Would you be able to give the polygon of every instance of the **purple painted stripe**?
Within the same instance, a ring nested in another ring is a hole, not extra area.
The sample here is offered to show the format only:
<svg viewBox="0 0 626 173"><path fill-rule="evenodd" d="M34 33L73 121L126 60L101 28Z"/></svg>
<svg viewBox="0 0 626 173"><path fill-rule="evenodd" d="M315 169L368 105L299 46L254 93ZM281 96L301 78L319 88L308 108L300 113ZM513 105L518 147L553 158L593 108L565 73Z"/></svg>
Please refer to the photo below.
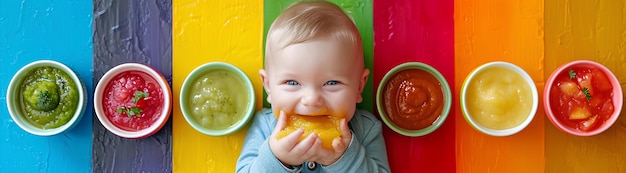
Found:
<svg viewBox="0 0 626 173"><path fill-rule="evenodd" d="M128 1L124 0L93 0L93 9L94 23L93 27L94 73L94 88L105 72L117 65L128 62L134 62L146 64L161 72L171 84L172 69L171 65L172 61L171 36L172 23L171 12L172 5L171 0L159 0L155 1L145 0ZM93 118L93 155L92 160L93 172L172 172L172 154L171 150L172 142L171 134L172 130L171 120L157 133L147 138L141 139L127 139L119 137L107 131L96 118Z"/></svg>

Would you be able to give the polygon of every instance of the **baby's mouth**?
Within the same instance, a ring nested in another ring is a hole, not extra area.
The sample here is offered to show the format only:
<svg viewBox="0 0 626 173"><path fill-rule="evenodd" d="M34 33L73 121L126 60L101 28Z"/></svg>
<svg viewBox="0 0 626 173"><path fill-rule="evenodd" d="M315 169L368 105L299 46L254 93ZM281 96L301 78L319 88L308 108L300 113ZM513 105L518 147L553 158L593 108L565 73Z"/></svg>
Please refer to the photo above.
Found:
<svg viewBox="0 0 626 173"><path fill-rule="evenodd" d="M317 117L326 116L332 116L328 114L299 114L296 113L292 115L303 116Z"/></svg>

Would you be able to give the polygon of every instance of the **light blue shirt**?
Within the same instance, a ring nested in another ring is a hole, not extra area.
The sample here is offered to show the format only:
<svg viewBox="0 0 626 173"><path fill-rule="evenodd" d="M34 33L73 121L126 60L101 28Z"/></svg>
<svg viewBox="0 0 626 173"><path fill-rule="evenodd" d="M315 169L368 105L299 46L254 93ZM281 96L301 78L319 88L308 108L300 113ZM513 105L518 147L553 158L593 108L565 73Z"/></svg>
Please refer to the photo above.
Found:
<svg viewBox="0 0 626 173"><path fill-rule="evenodd" d="M382 133L382 126L380 121L369 112L362 110L356 110L352 119L348 122L353 134L351 142L342 156L333 164L325 166L315 163L311 163L305 162L300 166L290 169L284 166L273 154L269 146L269 138L277 122L271 109L266 108L256 113L245 138L241 154L237 162L236 169L237 173L250 172L270 172L274 173L285 172L339 172L343 173L354 172L365 172L369 173L378 172L389 172L389 167L384 139Z"/></svg>

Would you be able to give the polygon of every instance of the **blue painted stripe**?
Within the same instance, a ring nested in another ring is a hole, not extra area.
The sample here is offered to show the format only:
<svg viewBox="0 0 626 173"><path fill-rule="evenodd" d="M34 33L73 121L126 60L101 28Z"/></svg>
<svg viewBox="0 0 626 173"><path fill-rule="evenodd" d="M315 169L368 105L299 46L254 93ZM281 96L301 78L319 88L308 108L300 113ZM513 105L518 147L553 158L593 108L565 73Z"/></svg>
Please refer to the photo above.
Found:
<svg viewBox="0 0 626 173"><path fill-rule="evenodd" d="M84 115L77 126L67 132L49 137L42 137L29 134L18 127L12 120L6 108L0 108L0 172L91 172L92 140L92 105L91 97L93 92L92 53L92 1L1 1L0 6L0 102L5 107L6 92L9 81L16 72L23 66L33 61L45 59L53 60L63 63L76 72L87 88L89 98Z"/></svg>

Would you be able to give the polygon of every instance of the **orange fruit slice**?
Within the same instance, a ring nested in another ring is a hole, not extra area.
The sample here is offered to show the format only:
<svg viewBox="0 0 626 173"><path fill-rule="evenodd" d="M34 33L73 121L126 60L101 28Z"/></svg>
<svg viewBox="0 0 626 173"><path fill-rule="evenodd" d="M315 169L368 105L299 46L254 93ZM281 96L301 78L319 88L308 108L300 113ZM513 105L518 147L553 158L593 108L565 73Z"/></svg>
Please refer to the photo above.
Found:
<svg viewBox="0 0 626 173"><path fill-rule="evenodd" d="M340 122L341 118L330 116L312 116L290 115L287 119L287 125L277 136L278 139L282 138L286 136L300 128L301 128L305 131L298 141L301 141L312 133L318 134L318 136L322 141L322 147L328 149L333 150L332 143L333 139L341 136Z"/></svg>

